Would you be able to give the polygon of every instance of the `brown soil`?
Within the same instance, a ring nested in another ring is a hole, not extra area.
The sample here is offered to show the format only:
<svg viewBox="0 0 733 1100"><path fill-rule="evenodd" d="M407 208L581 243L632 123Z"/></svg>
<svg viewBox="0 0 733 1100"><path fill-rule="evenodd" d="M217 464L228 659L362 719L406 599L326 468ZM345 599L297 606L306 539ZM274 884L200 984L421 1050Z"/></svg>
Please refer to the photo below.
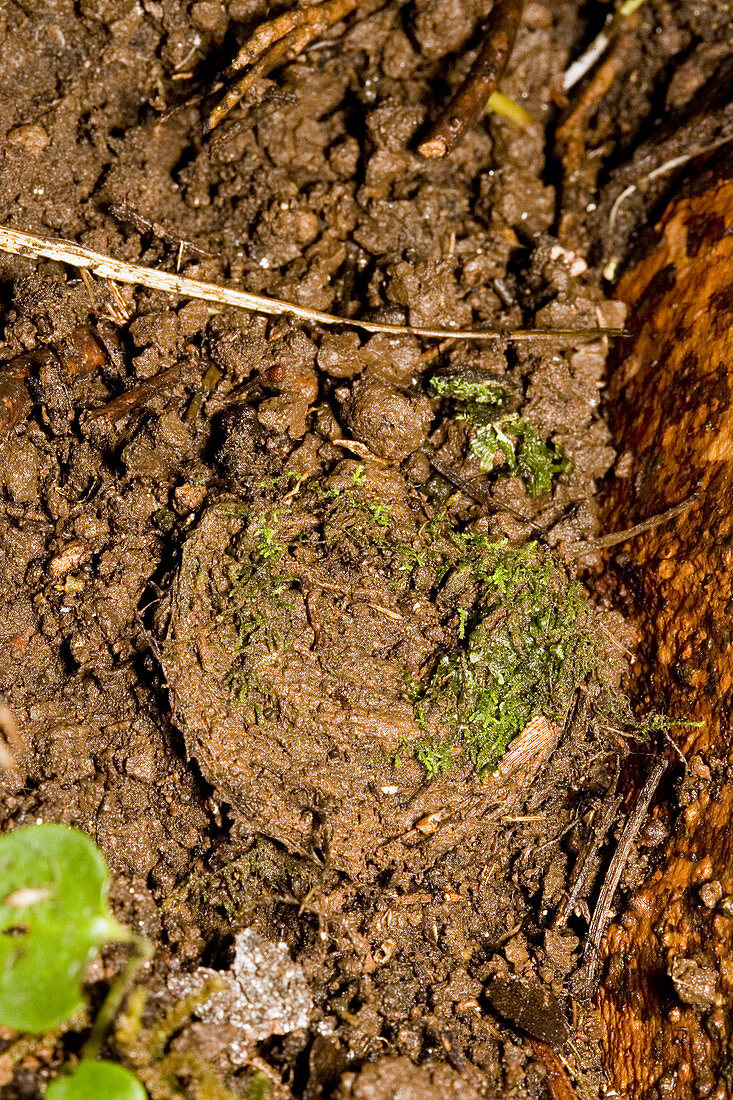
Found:
<svg viewBox="0 0 733 1100"><path fill-rule="evenodd" d="M302 1098L536 1097L602 1094L598 1015L578 981L588 923L624 811L623 767L631 742L580 692L563 728L547 725L534 758L478 778L462 756L447 777L430 781L410 750L424 735L404 686L458 644L461 615L479 597L466 585L442 594L436 562L401 570L399 547L421 551L424 526L440 516L454 528L518 544L536 536L574 573L599 563L596 487L617 458L599 405L607 346L428 345L413 338L331 332L84 281L61 265L0 256L4 416L0 441L0 691L17 767L2 774L4 828L57 819L81 827L98 841L113 871L115 911L154 940L157 954L147 976L150 1019L206 970L227 972L234 935L251 928L253 959L271 959L273 986L299 990L307 1020L273 1009L269 1031L243 1024L235 1036L205 1017L182 1022L171 1049L194 1052L238 1095L248 1096L256 1072L270 1079L272 1095ZM647 0L600 104L584 117L580 144L570 126L552 153L562 71L597 28L598 11L571 3L528 3L503 90L526 106L538 125L527 132L491 115L446 160L422 161L414 146L470 64L488 2L417 0L341 25L259 85L255 98L203 139L208 89L248 31L273 11L264 0L186 3L181 0L10 0L0 10L0 222L18 229L72 238L94 249L342 314L423 325L585 326L620 318L573 250L600 262L621 247L599 219L623 183L623 166L661 108L682 115L723 59L728 4ZM502 382L521 415L574 462L551 492L530 498L520 477L483 476L468 447L468 430L427 388L433 373ZM0 1083L7 1100L35 1097L79 1042L73 1035L35 1051ZM283 580L259 596L241 583L267 560L272 530ZM631 860L638 883L664 834L643 832ZM629 633L609 610L600 627L623 648ZM97 993L121 960L111 952L92 975ZM242 657L242 627L256 609L261 628ZM265 949L283 939L296 968ZM439 474L431 461L450 468L467 494ZM701 144L721 137L705 123Z"/></svg>

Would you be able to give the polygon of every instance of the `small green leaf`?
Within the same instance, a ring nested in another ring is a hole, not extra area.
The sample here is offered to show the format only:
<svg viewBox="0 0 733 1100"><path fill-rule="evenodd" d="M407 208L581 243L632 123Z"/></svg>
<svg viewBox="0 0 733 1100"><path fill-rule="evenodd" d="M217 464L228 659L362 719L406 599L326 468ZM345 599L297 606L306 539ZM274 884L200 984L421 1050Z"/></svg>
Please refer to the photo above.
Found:
<svg viewBox="0 0 733 1100"><path fill-rule="evenodd" d="M110 940L128 941L131 934L110 915L106 898L110 874L101 854L91 839L81 832L55 823L23 828L0 838L0 1022L19 1031L41 1032L66 1021L84 1004L79 985L84 971L96 950Z"/></svg>
<svg viewBox="0 0 733 1100"><path fill-rule="evenodd" d="M105 1061L83 1060L71 1076L60 1077L50 1084L45 1093L45 1100L147 1100L147 1093L138 1079L128 1070L117 1064Z"/></svg>

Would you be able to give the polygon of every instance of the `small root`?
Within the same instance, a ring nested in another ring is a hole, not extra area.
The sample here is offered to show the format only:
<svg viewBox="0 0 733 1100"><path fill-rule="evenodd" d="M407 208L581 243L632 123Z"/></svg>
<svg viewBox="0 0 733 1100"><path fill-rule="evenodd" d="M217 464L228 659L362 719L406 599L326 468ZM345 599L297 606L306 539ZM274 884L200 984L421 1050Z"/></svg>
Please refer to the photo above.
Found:
<svg viewBox="0 0 733 1100"><path fill-rule="evenodd" d="M353 12L359 5L359 0L326 0L306 7L297 7L259 26L239 51L231 66L234 73L249 69L226 93L210 114L204 126L204 133L211 132L249 92L261 78L282 62L293 59L303 52L314 39Z"/></svg>
<svg viewBox="0 0 733 1100"><path fill-rule="evenodd" d="M667 761L657 761L653 766L636 802L634 809L627 820L605 877L589 928L585 951L585 961L576 974L574 993L579 1000L590 999L596 988L601 962L600 948L604 933L611 918L611 908L614 896L634 843L645 820L649 806L667 766Z"/></svg>
<svg viewBox="0 0 733 1100"><path fill-rule="evenodd" d="M466 79L418 148L418 152L425 158L440 158L446 156L458 143L466 131L474 126L483 113L505 70L513 48L522 14L523 0L496 0L489 16L481 49Z"/></svg>

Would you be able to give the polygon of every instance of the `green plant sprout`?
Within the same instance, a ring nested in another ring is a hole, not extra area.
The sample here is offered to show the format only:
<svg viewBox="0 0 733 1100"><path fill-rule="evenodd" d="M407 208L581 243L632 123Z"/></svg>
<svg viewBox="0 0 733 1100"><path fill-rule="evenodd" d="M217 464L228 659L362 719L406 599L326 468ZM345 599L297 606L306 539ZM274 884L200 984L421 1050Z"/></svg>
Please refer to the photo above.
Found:
<svg viewBox="0 0 733 1100"><path fill-rule="evenodd" d="M45 1094L51 1100L90 1100L103 1096L108 1100L144 1100L146 1093L138 1079L121 1065L95 1060L110 1024L142 959L150 955L149 942L118 922L110 912L107 899L109 872L97 846L82 832L59 824L43 824L0 836L0 1022L18 1031L40 1033L66 1023L86 1006L81 987L84 972L94 955L108 942L128 943L134 949L129 964L112 987L98 1014L76 1071L52 1083Z"/></svg>
<svg viewBox="0 0 733 1100"><path fill-rule="evenodd" d="M429 778L433 778L440 774L444 774L449 771L454 761L453 749L450 742L436 743L426 740L416 747L415 756L423 766Z"/></svg>
<svg viewBox="0 0 733 1100"><path fill-rule="evenodd" d="M551 489L556 478L573 467L561 446L551 441L544 442L534 427L510 409L511 397L506 388L492 381L477 381L456 376L438 376L431 379L430 390L438 396L453 399L457 418L470 424L473 430L471 449L483 473L490 473L494 468L497 454L502 453L506 464L505 474L520 476L529 495L535 497Z"/></svg>
<svg viewBox="0 0 733 1100"><path fill-rule="evenodd" d="M115 920L108 907L109 871L97 846L81 831L54 823L21 828L0 838L0 1021L17 1031L45 1033L44 1040L87 1025L81 984L86 966L106 942L128 943L133 949L128 963L114 981L95 1018L75 1069L65 1066L44 1092L45 1100L148 1100L148 1091L159 1100L173 1100L192 1093L213 1100L236 1100L235 1095L219 1080L210 1065L191 1052L166 1051L169 1039L189 1020L197 1007L221 989L222 979L214 978L197 992L175 1002L162 1017L143 1027L142 1019L149 993L144 985L134 989L121 1009L142 959L152 955L149 942ZM4 1056L10 1067L33 1051L28 1034L12 1042ZM136 1072L116 1062L97 1058L111 1031L115 1046ZM269 1080L257 1070L248 1095L262 1099L269 1088ZM179 1077L187 1082L186 1086L176 1084Z"/></svg>
<svg viewBox="0 0 733 1100"><path fill-rule="evenodd" d="M45 1093L45 1100L110 1100L146 1100L147 1094L143 1086L131 1072L116 1063L101 1061L83 1060L73 1074L66 1077L60 1076L49 1085Z"/></svg>
<svg viewBox="0 0 733 1100"><path fill-rule="evenodd" d="M510 395L507 389L499 383L486 380L478 381L461 377L460 375L449 375L447 376L433 376L430 380L429 387L433 394L440 397L451 398L457 402L497 406L502 409L507 407L510 403Z"/></svg>
<svg viewBox="0 0 733 1100"><path fill-rule="evenodd" d="M103 944L112 941L140 945L139 938L112 917L106 897L110 876L100 852L85 834L61 825L44 824L0 837L0 928L4 934L0 939L0 1021L18 1031L41 1032L73 1016L84 1004L80 984L86 965Z"/></svg>
<svg viewBox="0 0 733 1100"><path fill-rule="evenodd" d="M495 90L488 98L485 109L493 112L507 119L524 130L529 130L537 125L531 114L523 107L504 93Z"/></svg>
<svg viewBox="0 0 733 1100"><path fill-rule="evenodd" d="M281 558L284 552L284 547L277 537L276 529L273 525L280 518L276 512L269 517L264 518L256 534L257 539L256 552L263 563L273 565Z"/></svg>

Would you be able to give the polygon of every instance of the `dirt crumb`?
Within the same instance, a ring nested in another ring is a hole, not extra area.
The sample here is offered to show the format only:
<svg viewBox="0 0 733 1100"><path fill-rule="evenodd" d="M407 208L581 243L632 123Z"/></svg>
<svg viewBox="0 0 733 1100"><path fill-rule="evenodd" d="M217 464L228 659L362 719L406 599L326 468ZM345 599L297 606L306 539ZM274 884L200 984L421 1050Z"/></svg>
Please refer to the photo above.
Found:
<svg viewBox="0 0 733 1100"><path fill-rule="evenodd" d="M401 461L418 448L426 440L433 413L426 397L410 395L378 379L365 379L356 382L343 401L346 424L356 439L365 444L376 454L391 461Z"/></svg>
<svg viewBox="0 0 733 1100"><path fill-rule="evenodd" d="M449 1066L439 1064L416 1066L406 1057L381 1058L376 1064L365 1066L358 1074L350 1073L343 1076L334 1095L337 1100L442 1100L447 1097L453 1100L478 1100L483 1095L467 1080Z"/></svg>

